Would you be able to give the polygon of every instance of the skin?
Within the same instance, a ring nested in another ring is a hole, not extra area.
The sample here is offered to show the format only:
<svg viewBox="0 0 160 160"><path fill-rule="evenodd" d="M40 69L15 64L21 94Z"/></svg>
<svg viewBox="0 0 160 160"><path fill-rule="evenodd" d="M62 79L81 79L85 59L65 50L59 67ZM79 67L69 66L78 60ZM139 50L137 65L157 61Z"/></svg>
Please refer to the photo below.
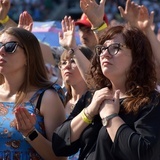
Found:
<svg viewBox="0 0 160 160"><path fill-rule="evenodd" d="M78 103L77 102L83 94L87 89L87 87L85 81L84 82L83 78L80 73L78 68L75 63L71 65L71 64L67 62L66 66L62 69L61 68L61 73L63 81L68 85L71 87L72 98L69 100L65 107L66 113L67 114L69 115L72 110L71 106L74 104ZM70 59L67 59L67 61L69 60L70 62Z"/></svg>
<svg viewBox="0 0 160 160"><path fill-rule="evenodd" d="M79 26L79 34L80 40L83 45L89 47L93 52L95 47L97 45L97 41L95 35L91 29L90 27L83 26Z"/></svg>
<svg viewBox="0 0 160 160"><path fill-rule="evenodd" d="M38 137L34 140L30 142L29 142L34 149L46 160L54 159L55 160L62 160L67 159L61 157L57 158L54 153L52 149L52 145L51 141L53 132L65 119L65 114L64 107L60 99L59 98L57 93L52 90L48 90L44 93L40 108L40 113L44 118L44 124L47 138L43 137L40 133L38 133ZM25 56L23 48L19 47L18 46L15 52L16 53L10 54L6 53L3 46L0 49L0 73L4 76L4 80L5 82L1 85L0 86L0 101L3 102L14 102L16 97L16 94L24 80L24 76L26 69L26 56ZM17 130L23 134L25 136L27 136L33 129L36 122L36 117L34 114L30 114L26 108L22 107L17 107L14 111ZM20 43L15 37L5 33L0 36L0 42L5 43L11 41L16 41ZM29 100L33 95L39 88L30 85L28 88L27 96L25 98L23 102L29 101Z"/></svg>

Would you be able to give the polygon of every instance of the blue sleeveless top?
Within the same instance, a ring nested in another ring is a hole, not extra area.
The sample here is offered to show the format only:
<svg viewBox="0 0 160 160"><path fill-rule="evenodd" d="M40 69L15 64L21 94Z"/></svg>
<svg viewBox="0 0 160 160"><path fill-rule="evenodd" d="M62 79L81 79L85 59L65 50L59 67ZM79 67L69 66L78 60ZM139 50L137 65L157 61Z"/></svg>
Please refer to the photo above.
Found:
<svg viewBox="0 0 160 160"><path fill-rule="evenodd" d="M21 133L16 129L15 117L14 113L14 109L15 103L13 102L0 102L0 160L31 160L35 159L38 160L42 160L42 159L39 155L28 142L24 140ZM21 106L26 108L30 113L34 113L35 114L37 119L36 122L35 127L45 138L44 120L43 116L41 116L39 111L33 103L37 97L38 96L47 89L41 89L37 91L29 101L22 104ZM57 91L59 91L58 85L55 85L53 88ZM59 95L62 101L63 100L63 96L60 92Z"/></svg>

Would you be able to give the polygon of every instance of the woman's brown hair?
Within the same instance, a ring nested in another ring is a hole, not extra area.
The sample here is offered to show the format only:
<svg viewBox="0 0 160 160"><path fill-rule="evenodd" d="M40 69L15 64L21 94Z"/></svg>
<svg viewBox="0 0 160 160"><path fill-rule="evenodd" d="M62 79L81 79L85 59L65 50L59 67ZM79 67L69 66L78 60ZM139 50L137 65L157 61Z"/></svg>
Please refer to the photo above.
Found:
<svg viewBox="0 0 160 160"><path fill-rule="evenodd" d="M131 50L132 58L132 63L130 67L129 71L126 75L126 83L125 81L126 95L129 97L124 100L124 105L126 113L127 112L132 112L136 113L138 110L140 106L149 102L150 101L149 97L150 93L154 91L156 87L156 81L157 83L155 68L155 64L151 46L149 41L142 31L135 27L132 27L128 25L120 26L122 25L118 26L110 27L100 39L99 43L102 45L104 44L106 40L108 40L113 39L115 35L120 34L121 34L124 40L124 44ZM95 55L93 59L89 75L90 75L88 79L88 83L91 88L94 86L94 89L99 89L108 86L112 90L112 86L110 80L106 77L103 74L101 70L99 56ZM120 78L122 77L118 77L116 78Z"/></svg>
<svg viewBox="0 0 160 160"><path fill-rule="evenodd" d="M33 86L36 88L47 88L53 84L48 80L46 71L45 64L43 58L42 53L38 39L30 32L22 28L12 27L9 28L4 30L3 29L0 33L0 36L4 33L8 34L17 38L21 46L23 47L26 58L26 70L25 74L24 81L21 86L17 92L16 97L16 106L22 103L24 99L27 94L29 86ZM4 82L4 78L2 74L0 74L0 84L3 84Z"/></svg>

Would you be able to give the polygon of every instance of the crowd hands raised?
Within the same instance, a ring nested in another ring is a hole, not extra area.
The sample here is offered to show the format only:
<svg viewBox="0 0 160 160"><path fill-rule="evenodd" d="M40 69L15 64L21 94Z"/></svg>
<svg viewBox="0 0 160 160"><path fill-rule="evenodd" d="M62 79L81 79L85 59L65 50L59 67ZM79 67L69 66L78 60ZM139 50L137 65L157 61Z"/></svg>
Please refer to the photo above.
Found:
<svg viewBox="0 0 160 160"><path fill-rule="evenodd" d="M19 107L15 105L15 118L15 128L18 132L18 137L36 151L42 159L65 159L66 156L68 159L107 160L131 159L150 160L159 160L160 134L160 96L157 87L160 79L159 74L160 59L159 52L160 43L153 29L153 22L154 12L149 13L145 6L141 6L129 0L126 1L125 8L118 7L121 16L126 20L124 24L111 25L104 20L104 8L106 1L101 0L99 4L93 0L80 0L80 7L89 20L91 26L86 28L79 24L79 33L81 37L82 45L77 46L75 36L75 21L70 17L65 16L62 22L62 32L59 33L59 43L64 49L58 65L60 69L62 78L66 91L66 99L64 102L64 109L57 93L49 88L54 84L47 81L47 76L43 74L49 85L44 85L32 84L31 81L37 80L37 74L30 79L28 89L25 94L28 95L21 102L30 101L37 91L46 90L41 103L39 113L44 119L44 129L42 133L37 125L39 114L33 111L31 113L24 107ZM23 12L20 16L18 25L10 19L6 21L6 16L8 12L9 8L5 7L1 1L0 18L5 29L0 36L0 42L3 44L0 49L1 55L12 56L2 52L7 52L7 45L3 45L10 40L18 40L19 45L25 46L25 50L29 52L25 45L26 41L22 42L13 34L10 35L9 29L15 32L29 34L34 37L31 32L33 22L32 18L27 12ZM24 80L23 74L28 71L22 68L21 80L21 84L15 87L13 83L9 83L12 76L8 76L9 72L1 70L1 74L4 79L0 86L1 93L10 93L12 90L5 88L14 88L16 96L21 88L22 80ZM7 102L16 102L15 96L7 98L1 94L0 99ZM27 137L31 137L31 141L25 141L22 136ZM36 57L32 56L34 63L37 63L38 52ZM14 82L19 82L16 72ZM48 78L52 74L47 67ZM42 68L37 65L35 72ZM24 49L18 46L15 50L15 53L19 49ZM43 60L41 60L43 70L45 67ZM90 33L84 38L86 30ZM67 118L64 122L64 111ZM38 136L32 135L33 131ZM89 39L89 35L93 37L93 39ZM39 50L39 54L44 56ZM1 65L1 69L6 66ZM33 47L41 47L37 45ZM30 66L30 70L34 69ZM28 74L29 77L33 74ZM90 54L89 58L87 54Z"/></svg>

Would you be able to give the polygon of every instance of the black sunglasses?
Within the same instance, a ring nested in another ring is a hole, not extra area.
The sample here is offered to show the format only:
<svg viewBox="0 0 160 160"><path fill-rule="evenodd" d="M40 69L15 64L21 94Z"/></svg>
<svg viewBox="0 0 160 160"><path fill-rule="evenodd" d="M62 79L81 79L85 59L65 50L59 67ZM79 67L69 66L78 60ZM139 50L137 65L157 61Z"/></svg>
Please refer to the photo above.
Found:
<svg viewBox="0 0 160 160"><path fill-rule="evenodd" d="M0 48L4 46L5 53L6 52L11 54L15 52L18 46L21 46L19 47L24 48L20 45L18 44L20 43L13 41L9 42L8 42L4 44L0 42Z"/></svg>

